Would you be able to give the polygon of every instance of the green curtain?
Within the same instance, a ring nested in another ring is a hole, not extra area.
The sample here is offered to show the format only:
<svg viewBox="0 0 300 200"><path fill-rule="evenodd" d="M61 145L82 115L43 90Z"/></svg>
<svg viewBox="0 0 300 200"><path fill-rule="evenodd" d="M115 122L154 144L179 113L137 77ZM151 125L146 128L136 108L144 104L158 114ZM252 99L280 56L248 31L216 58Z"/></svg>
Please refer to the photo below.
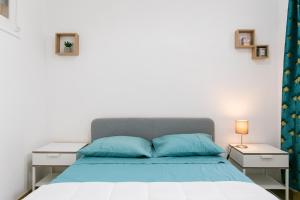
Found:
<svg viewBox="0 0 300 200"><path fill-rule="evenodd" d="M282 127L281 132L281 145L282 149L289 152L290 160L290 186L296 190L300 190L300 121L300 11L299 13L300 5L300 0L289 0L288 16L287 23L286 33L285 52L284 63L283 76L282 99L282 119L281 123Z"/></svg>

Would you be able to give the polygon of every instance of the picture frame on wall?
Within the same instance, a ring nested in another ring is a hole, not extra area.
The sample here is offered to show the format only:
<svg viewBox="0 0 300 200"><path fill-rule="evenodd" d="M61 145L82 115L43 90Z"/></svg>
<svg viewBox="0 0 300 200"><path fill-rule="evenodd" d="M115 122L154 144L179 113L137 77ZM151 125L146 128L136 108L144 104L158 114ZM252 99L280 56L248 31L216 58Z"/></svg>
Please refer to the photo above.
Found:
<svg viewBox="0 0 300 200"><path fill-rule="evenodd" d="M0 0L0 30L18 38L19 37L20 29L17 22L17 6L18 0Z"/></svg>
<svg viewBox="0 0 300 200"><path fill-rule="evenodd" d="M237 29L235 33L235 47L238 48L253 48L255 44L255 30L253 29Z"/></svg>
<svg viewBox="0 0 300 200"><path fill-rule="evenodd" d="M241 34L240 35L240 44L243 46L247 46L251 45L251 39L252 41L251 36L251 34L249 33L243 33Z"/></svg>
<svg viewBox="0 0 300 200"><path fill-rule="evenodd" d="M262 56L266 56L267 54L267 49L264 47L259 47L261 48L257 48L257 54L260 58Z"/></svg>
<svg viewBox="0 0 300 200"><path fill-rule="evenodd" d="M269 46L267 45L257 45L253 48L252 57L254 59L265 59L269 57Z"/></svg>

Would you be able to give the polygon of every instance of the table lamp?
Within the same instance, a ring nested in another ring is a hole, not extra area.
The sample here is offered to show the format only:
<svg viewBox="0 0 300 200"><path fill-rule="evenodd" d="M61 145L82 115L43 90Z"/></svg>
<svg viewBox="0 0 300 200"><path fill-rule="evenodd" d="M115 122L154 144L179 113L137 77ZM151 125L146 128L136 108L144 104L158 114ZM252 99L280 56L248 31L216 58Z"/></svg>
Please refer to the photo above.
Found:
<svg viewBox="0 0 300 200"><path fill-rule="evenodd" d="M248 133L248 120L236 120L235 123L235 132L236 134L240 134L241 136L241 142L238 146L237 144L236 147L241 148L248 148L247 145L243 145L243 135L249 134Z"/></svg>

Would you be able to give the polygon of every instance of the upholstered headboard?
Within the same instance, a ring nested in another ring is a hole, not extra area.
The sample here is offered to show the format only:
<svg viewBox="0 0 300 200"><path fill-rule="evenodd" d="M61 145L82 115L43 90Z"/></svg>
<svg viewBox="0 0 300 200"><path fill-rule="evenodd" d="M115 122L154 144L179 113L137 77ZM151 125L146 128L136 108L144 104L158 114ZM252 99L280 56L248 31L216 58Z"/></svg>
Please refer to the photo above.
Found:
<svg viewBox="0 0 300 200"><path fill-rule="evenodd" d="M150 139L167 134L188 133L205 133L210 134L214 139L214 124L213 120L206 118L100 118L92 121L91 128L91 137L92 141L99 138L109 136L123 135L132 136L138 136Z"/></svg>

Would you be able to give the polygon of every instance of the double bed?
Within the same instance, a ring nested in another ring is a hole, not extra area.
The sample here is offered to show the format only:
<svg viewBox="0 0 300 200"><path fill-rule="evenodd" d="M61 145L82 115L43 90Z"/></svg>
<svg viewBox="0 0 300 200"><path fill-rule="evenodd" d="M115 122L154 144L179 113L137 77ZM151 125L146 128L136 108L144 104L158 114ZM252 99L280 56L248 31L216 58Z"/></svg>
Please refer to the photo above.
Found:
<svg viewBox="0 0 300 200"><path fill-rule="evenodd" d="M197 156L175 157L128 158L104 157L89 157L83 156L69 167L50 184L41 187L24 199L27 200L116 200L197 200L201 199L210 200L275 200L277 198L253 182L221 156ZM181 134L188 133L205 133L210 135L214 139L214 123L211 119L201 118L149 118L143 119L139 118L129 119L97 119L92 122L91 135L92 142L99 138L118 135L135 136L146 138L150 140L163 135L173 133Z"/></svg>

